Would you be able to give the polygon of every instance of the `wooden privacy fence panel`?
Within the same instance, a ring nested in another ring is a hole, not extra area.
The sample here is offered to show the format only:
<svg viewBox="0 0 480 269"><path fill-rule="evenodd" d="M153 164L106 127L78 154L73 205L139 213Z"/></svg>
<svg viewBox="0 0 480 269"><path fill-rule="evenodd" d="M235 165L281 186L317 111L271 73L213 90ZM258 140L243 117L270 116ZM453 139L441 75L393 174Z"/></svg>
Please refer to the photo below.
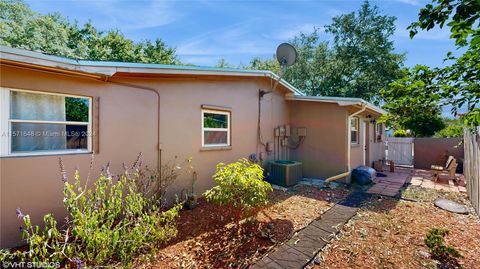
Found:
<svg viewBox="0 0 480 269"><path fill-rule="evenodd" d="M413 165L413 160L414 138L408 137L387 137L387 159L395 162L395 164Z"/></svg>
<svg viewBox="0 0 480 269"><path fill-rule="evenodd" d="M480 127L477 127L474 133L470 132L469 130L465 129L464 134L464 152L465 156L464 165L464 173L466 181L468 195L471 202L477 213L480 214Z"/></svg>

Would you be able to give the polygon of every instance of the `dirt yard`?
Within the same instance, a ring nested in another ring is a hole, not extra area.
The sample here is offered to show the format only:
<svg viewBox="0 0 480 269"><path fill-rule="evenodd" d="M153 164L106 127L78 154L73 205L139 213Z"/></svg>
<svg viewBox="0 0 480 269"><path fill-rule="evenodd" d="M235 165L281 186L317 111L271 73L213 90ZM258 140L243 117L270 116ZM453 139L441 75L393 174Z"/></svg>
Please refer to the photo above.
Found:
<svg viewBox="0 0 480 269"><path fill-rule="evenodd" d="M344 199L350 192L342 187L331 190L320 190L314 187L300 186L286 192L277 189L272 193L269 205L259 211L255 216L254 221L242 222L239 229L233 221L236 211L229 207L220 207L201 200L195 209L182 211L177 221L178 229L178 236L167 245L161 247L155 261L141 264L141 268L226 268L233 267L244 268L260 258L272 248L286 240L296 231L304 227L313 220L317 218L337 202Z"/></svg>
<svg viewBox="0 0 480 269"><path fill-rule="evenodd" d="M409 187L402 192L402 197L418 201L414 202L389 198L373 197L344 228L343 235L324 250L318 257L322 262L316 268L416 268L480 268L480 220L475 214L461 215L447 212L435 207L431 202L438 197L442 197L454 200L461 203L469 204L465 194L413 187ZM441 263L431 257L424 242L427 231L433 227L449 228L450 233L446 238L446 243L456 248L463 256L456 265Z"/></svg>

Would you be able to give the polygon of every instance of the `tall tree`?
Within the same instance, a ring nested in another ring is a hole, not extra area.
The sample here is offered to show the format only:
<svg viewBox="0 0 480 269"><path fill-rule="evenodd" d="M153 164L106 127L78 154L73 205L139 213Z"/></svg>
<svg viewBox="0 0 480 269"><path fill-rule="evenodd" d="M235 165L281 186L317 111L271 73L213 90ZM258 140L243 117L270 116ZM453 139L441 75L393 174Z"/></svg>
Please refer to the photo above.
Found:
<svg viewBox="0 0 480 269"><path fill-rule="evenodd" d="M241 66L241 68L257 70L268 70L273 72L277 74L280 74L281 70L281 68L276 59L272 58L264 59L258 58L260 57L255 57L250 61L249 65L245 66Z"/></svg>
<svg viewBox="0 0 480 269"><path fill-rule="evenodd" d="M234 68L234 66L228 62L223 58L221 58L217 63L215 66L215 67L222 68Z"/></svg>
<svg viewBox="0 0 480 269"><path fill-rule="evenodd" d="M339 76L333 80L336 80L334 94L342 96L352 96L359 97L369 100L378 101L378 94L379 90L385 87L391 82L400 76L400 71L404 58L404 54L398 54L394 52L394 44L391 38L395 31L395 17L382 15L377 6L373 6L366 0L359 11L334 17L332 24L326 26L326 32L333 34L333 48L335 52L335 60L339 62L335 67L335 72Z"/></svg>
<svg viewBox="0 0 480 269"><path fill-rule="evenodd" d="M327 43L320 41L319 34L319 30L315 29L312 34L307 34L301 33L290 41L297 48L298 56L297 63L286 71L285 78L299 88L312 95L335 95L331 93L332 86L330 83L335 75L332 71L332 65L334 62L334 55L329 49Z"/></svg>
<svg viewBox="0 0 480 269"><path fill-rule="evenodd" d="M445 127L444 121L441 117L441 107L438 96L428 93L440 87L435 82L436 72L426 66L418 65L410 70L405 68L403 71L403 77L391 83L385 88L380 91L385 103L384 107L389 113L386 120L389 125L399 128L411 131L414 136L421 137L426 137L434 135L438 131Z"/></svg>
<svg viewBox="0 0 480 269"><path fill-rule="evenodd" d="M308 34L302 33L290 40L290 43L296 48L298 56L297 61L294 65L283 71L277 60L274 58L263 60L259 58L255 58L251 60L250 65L246 68L261 70L269 70L277 74L281 74L285 79L297 87L307 93L312 94L323 90L324 96L326 91L324 84L324 79L328 73L329 66L332 61L330 61L332 56L327 43L319 41L319 31L316 27L313 32Z"/></svg>
<svg viewBox="0 0 480 269"><path fill-rule="evenodd" d="M0 44L15 47L42 52L50 54L81 59L138 62L172 64L179 63L175 49L167 46L161 39L157 39L153 42L149 40L142 42L135 42L125 37L119 30L99 31L89 22L81 27L75 22L73 23L58 13L42 15L31 10L26 3L20 0L0 0Z"/></svg>
<svg viewBox="0 0 480 269"><path fill-rule="evenodd" d="M375 102L379 101L379 91L384 87L401 76L401 69L404 59L404 55L395 53L393 42L391 38L395 30L395 17L386 16L381 14L378 8L365 1L359 11L334 17L333 22L325 27L326 33L334 36L331 44L320 40L320 32L317 28L311 34L300 33L290 41L296 48L298 52L298 60L296 64L288 68L284 77L291 83L308 94L312 95L358 97ZM257 58L250 63L251 68L280 70L274 60L261 60Z"/></svg>
<svg viewBox="0 0 480 269"><path fill-rule="evenodd" d="M412 23L409 27L412 39L420 30L424 30L428 31L436 27L443 28L445 25L450 28L451 38L455 40L457 47L465 52L456 58L450 51L447 55L446 62L451 64L443 68L439 68L437 77L438 83L441 87L434 89L430 89L429 94L436 95L443 100L443 104L452 104L452 113L457 114L462 107L467 107L467 113L462 116L467 126L480 126L480 0L434 0L419 11L419 21Z"/></svg>

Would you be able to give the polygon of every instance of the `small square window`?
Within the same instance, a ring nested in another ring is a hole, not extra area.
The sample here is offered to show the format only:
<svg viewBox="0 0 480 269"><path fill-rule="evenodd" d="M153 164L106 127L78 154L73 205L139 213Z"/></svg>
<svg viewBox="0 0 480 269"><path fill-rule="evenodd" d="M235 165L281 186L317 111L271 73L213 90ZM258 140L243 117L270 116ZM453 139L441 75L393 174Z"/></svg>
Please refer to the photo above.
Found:
<svg viewBox="0 0 480 269"><path fill-rule="evenodd" d="M209 110L202 110L202 146L205 147L230 146L230 112L219 111Z"/></svg>

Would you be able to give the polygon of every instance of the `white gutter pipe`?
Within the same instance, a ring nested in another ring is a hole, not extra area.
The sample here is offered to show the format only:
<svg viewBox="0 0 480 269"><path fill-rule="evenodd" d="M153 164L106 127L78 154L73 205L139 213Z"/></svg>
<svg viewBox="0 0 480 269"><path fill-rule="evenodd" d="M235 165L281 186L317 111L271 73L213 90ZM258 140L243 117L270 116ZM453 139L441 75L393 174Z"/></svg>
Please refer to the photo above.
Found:
<svg viewBox="0 0 480 269"><path fill-rule="evenodd" d="M347 167L347 172L351 172L351 118L365 111L366 109L366 105L365 103L361 103L361 109L349 115L348 114L347 121ZM349 175L347 178L347 184L349 184L351 183L351 179Z"/></svg>

